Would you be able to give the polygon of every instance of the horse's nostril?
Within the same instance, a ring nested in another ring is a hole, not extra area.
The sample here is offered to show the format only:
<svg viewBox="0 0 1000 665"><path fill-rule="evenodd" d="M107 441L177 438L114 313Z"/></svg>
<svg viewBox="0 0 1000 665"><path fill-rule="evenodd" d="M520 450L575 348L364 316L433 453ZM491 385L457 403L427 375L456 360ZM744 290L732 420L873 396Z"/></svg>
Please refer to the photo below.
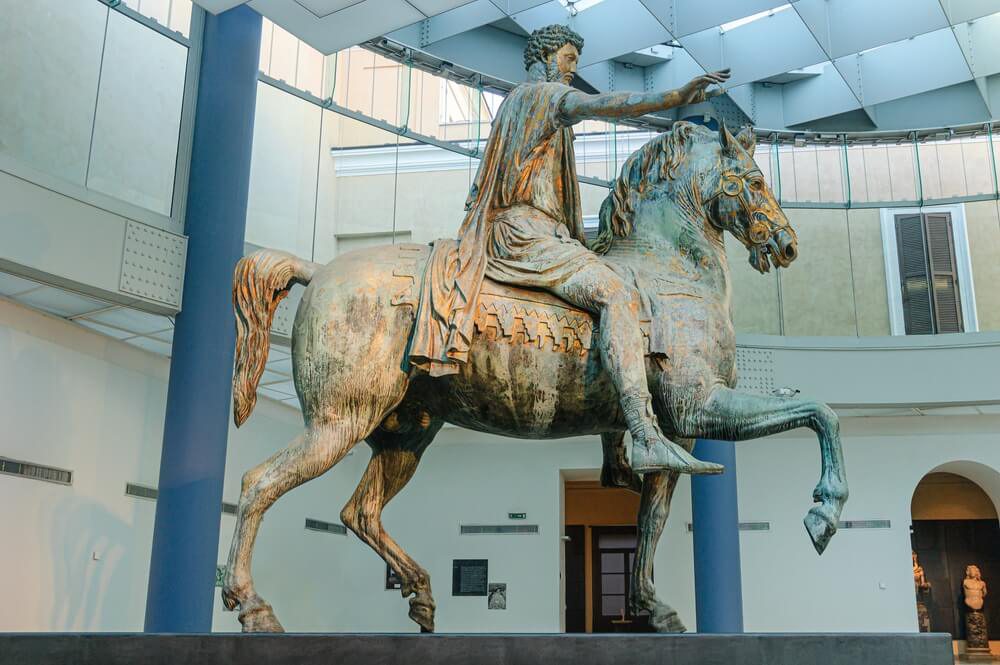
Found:
<svg viewBox="0 0 1000 665"><path fill-rule="evenodd" d="M794 245L787 245L784 250L784 256L785 260L789 261L793 261L797 255L797 251Z"/></svg>

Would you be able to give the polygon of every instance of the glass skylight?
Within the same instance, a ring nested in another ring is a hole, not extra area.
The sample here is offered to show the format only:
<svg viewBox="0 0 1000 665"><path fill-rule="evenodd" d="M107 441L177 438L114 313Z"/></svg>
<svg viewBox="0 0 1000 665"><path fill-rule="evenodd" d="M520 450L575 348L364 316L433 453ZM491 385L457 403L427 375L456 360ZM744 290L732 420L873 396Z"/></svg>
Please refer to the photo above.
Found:
<svg viewBox="0 0 1000 665"><path fill-rule="evenodd" d="M719 26L720 32L726 32L740 26L748 24L763 18L765 18L790 8L792 4L787 4L767 10L739 19L725 23Z"/></svg>

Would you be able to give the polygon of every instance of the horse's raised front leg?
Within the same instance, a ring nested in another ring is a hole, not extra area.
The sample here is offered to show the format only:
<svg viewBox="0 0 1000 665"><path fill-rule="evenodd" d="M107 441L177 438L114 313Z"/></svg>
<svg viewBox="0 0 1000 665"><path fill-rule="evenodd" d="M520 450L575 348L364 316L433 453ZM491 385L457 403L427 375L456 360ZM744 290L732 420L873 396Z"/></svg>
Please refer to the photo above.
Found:
<svg viewBox="0 0 1000 665"><path fill-rule="evenodd" d="M251 563L254 544L264 512L282 495L291 489L324 473L341 459L358 440L353 428L314 426L298 437L287 447L245 474L242 479L242 488L237 510L235 531L230 550L225 578L221 593L225 607L230 610L240 607L239 619L245 632L283 632L283 628L275 616L272 607L255 592L251 572Z"/></svg>
<svg viewBox="0 0 1000 665"><path fill-rule="evenodd" d="M625 432L614 432L610 433L602 433L603 460L600 479L602 487L612 488L617 487L629 489L637 493L641 492L642 483L639 475L634 472L626 457L624 441Z"/></svg>
<svg viewBox="0 0 1000 665"><path fill-rule="evenodd" d="M632 573L632 581L629 602L633 615L644 610L649 612L651 626L658 632L678 633L686 630L676 611L670 606L658 599L652 580L654 555L669 513L671 500L679 475L671 470L645 474L642 480L642 490L638 522L638 543L636 557ZM690 450L693 440L677 440L678 444Z"/></svg>
<svg viewBox="0 0 1000 665"><path fill-rule="evenodd" d="M373 433L369 440L373 447L372 457L354 494L341 512L342 522L373 549L401 579L401 595L405 598L411 595L409 617L420 626L423 632L434 632L435 603L432 594L429 574L406 553L386 532L381 521L382 509L412 478L423 451L443 425L443 421L430 421L422 425L419 433L393 435L381 429Z"/></svg>
<svg viewBox="0 0 1000 665"><path fill-rule="evenodd" d="M711 388L701 408L680 406L674 413L677 428L683 436L709 438L734 441L758 438L800 427L808 427L816 432L820 444L822 467L821 478L813 493L813 501L820 504L810 509L803 521L817 552L822 554L838 527L841 511L848 497L848 488L839 431L839 421L835 412L827 405L816 401L749 395L718 384Z"/></svg>

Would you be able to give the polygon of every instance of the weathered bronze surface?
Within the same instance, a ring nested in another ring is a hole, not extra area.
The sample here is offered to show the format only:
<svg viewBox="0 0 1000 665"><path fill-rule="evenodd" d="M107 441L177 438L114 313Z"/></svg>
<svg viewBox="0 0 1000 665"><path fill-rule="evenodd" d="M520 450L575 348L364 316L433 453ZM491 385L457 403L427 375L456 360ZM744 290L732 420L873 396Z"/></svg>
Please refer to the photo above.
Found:
<svg viewBox="0 0 1000 665"><path fill-rule="evenodd" d="M760 271L787 266L797 255L795 235L752 159L753 133L717 132L680 122L630 156L601 210L601 231L592 252L581 243L578 201L571 196L571 136L562 138L559 161L534 162L516 149L485 154L460 239L427 246L395 245L355 251L322 266L277 251L259 250L239 262L233 283L238 335L233 411L238 425L250 415L268 352L268 334L275 308L293 283L308 284L297 312L292 335L293 371L307 430L285 449L245 474L222 598L230 610L238 606L244 631L281 631L271 607L255 592L250 572L253 544L264 511L283 493L327 471L363 439L372 447L372 458L356 492L340 514L343 522L399 573L414 622L433 631L435 608L428 574L382 529L381 510L410 480L425 450L445 421L479 431L532 439L601 434L604 453L603 483L641 491L638 546L629 601L636 612L647 610L657 631L684 631L676 612L657 598L652 581L652 562L679 473L713 471L688 454L696 437L745 440L805 426L818 433L823 470L804 524L820 554L834 533L848 493L836 414L817 401L750 395L736 391L734 333L730 313L730 274L722 236L727 230L747 247L751 264ZM702 99L711 80L695 80L692 91L594 99L571 90L558 106L569 119L662 108L665 99ZM547 61L529 63L550 78L576 50L556 39ZM624 433L633 434L632 462L646 467L640 478L624 452Z"/></svg>
<svg viewBox="0 0 1000 665"><path fill-rule="evenodd" d="M701 462L663 434L655 418L645 372L638 318L642 285L630 275L627 263L618 271L585 246L571 125L585 119L631 117L705 99L707 86L727 80L728 70L700 76L678 91L587 95L570 87L583 39L565 26L552 25L532 33L524 53L529 81L514 88L499 108L466 206L467 212L456 241L437 242L422 282L414 335L409 352L410 362L434 376L454 374L468 361L478 308L476 304L484 277L506 284L546 290L572 305L599 316L601 324L594 347L618 395L626 423L632 435L632 465L637 473L670 469L687 473L719 473L722 466Z"/></svg>

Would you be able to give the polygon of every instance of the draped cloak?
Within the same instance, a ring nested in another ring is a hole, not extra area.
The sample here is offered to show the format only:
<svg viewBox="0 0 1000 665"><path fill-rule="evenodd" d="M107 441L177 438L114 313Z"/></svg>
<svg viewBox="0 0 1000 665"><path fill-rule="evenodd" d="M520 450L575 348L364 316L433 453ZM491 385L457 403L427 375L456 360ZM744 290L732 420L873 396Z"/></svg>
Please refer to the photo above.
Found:
<svg viewBox="0 0 1000 665"><path fill-rule="evenodd" d="M437 240L423 276L413 338L409 353L410 362L434 376L456 373L467 359L474 330L474 321L480 288L490 260L490 246L508 242L502 234L494 238L493 223L496 216L515 206L530 206L533 217L552 220L552 224L568 230L569 236L585 247L579 187L576 176L572 129L560 114L562 100L573 88L558 82L531 82L514 87L499 108L473 184L466 202L466 214L456 240ZM503 281L515 284L530 281L518 279L515 263L502 271Z"/></svg>

